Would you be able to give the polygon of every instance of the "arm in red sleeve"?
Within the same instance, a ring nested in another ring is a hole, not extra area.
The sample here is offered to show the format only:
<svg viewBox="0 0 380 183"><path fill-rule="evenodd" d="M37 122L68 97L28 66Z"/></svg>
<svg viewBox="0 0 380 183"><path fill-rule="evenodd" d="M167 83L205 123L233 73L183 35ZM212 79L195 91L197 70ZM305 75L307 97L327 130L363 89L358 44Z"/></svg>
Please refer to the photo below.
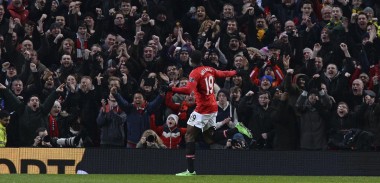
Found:
<svg viewBox="0 0 380 183"><path fill-rule="evenodd" d="M180 107L180 104L178 104L174 103L172 99L173 95L173 92L167 92L165 98L165 105L169 108L175 112L179 112L178 111Z"/></svg>
<svg viewBox="0 0 380 183"><path fill-rule="evenodd" d="M216 78L220 78L231 77L237 74L235 70L233 71L225 71L215 70L215 76Z"/></svg>
<svg viewBox="0 0 380 183"><path fill-rule="evenodd" d="M177 93L189 95L191 92L195 91L197 84L197 82L195 81L189 81L185 87L173 87L172 90L174 93Z"/></svg>
<svg viewBox="0 0 380 183"><path fill-rule="evenodd" d="M350 86L351 86L354 80L359 78L361 71L361 69L359 68L355 68L355 69L352 75L351 74L351 78L349 82Z"/></svg>

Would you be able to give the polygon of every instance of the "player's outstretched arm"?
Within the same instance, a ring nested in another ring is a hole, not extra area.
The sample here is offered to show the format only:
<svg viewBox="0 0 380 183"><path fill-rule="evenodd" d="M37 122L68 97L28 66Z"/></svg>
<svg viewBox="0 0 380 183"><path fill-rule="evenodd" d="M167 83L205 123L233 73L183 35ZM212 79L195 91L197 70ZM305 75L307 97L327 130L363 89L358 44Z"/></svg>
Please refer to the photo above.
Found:
<svg viewBox="0 0 380 183"><path fill-rule="evenodd" d="M215 76L216 78L220 78L231 77L237 74L237 71L233 70L234 71L225 71L215 70Z"/></svg>
<svg viewBox="0 0 380 183"><path fill-rule="evenodd" d="M194 91L195 91L197 83L195 82L197 81L189 81L186 86L182 87L172 87L172 91L175 93L185 94L188 95Z"/></svg>

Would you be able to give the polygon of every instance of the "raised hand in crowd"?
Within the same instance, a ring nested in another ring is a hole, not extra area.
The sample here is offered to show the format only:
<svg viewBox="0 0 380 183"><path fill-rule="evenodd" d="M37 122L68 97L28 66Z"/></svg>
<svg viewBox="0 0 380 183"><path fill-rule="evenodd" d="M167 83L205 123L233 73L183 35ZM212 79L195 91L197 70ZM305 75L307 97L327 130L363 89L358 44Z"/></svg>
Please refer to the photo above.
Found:
<svg viewBox="0 0 380 183"><path fill-rule="evenodd" d="M320 74L315 74L311 77L314 79L316 79L320 77Z"/></svg>
<svg viewBox="0 0 380 183"><path fill-rule="evenodd" d="M69 6L69 13L71 13L71 14L80 16L81 14L80 9L80 5L83 3L79 1L74 1L70 3Z"/></svg>
<svg viewBox="0 0 380 183"><path fill-rule="evenodd" d="M103 76L102 78L101 73L100 73L96 76L97 84L98 85L100 86L102 82Z"/></svg>
<svg viewBox="0 0 380 183"><path fill-rule="evenodd" d="M125 42L125 39L121 36L118 34L116 37L116 43L121 43Z"/></svg>
<svg viewBox="0 0 380 183"><path fill-rule="evenodd" d="M167 83L171 82L170 81L169 77L164 73L160 72L159 71L159 75L161 79Z"/></svg>
<svg viewBox="0 0 380 183"><path fill-rule="evenodd" d="M135 23L136 27L141 26L143 22L142 18L140 18L136 20Z"/></svg>
<svg viewBox="0 0 380 183"><path fill-rule="evenodd" d="M293 75L292 74L294 73L294 69L287 69L287 74Z"/></svg>
<svg viewBox="0 0 380 183"><path fill-rule="evenodd" d="M286 70L290 68L290 55L283 55L283 61L284 69Z"/></svg>
<svg viewBox="0 0 380 183"><path fill-rule="evenodd" d="M89 59L89 56L91 52L91 50L87 49L85 49L84 52L84 59L87 59L85 60Z"/></svg>
<svg viewBox="0 0 380 183"><path fill-rule="evenodd" d="M208 41L208 38L207 38L204 44L204 48L209 49L210 49L211 45L211 41Z"/></svg>
<svg viewBox="0 0 380 183"><path fill-rule="evenodd" d="M60 92L60 93L64 92L65 83L62 83L58 88L57 86L56 92Z"/></svg>
<svg viewBox="0 0 380 183"><path fill-rule="evenodd" d="M339 45L341 49L344 53L347 58L350 58L351 57L349 52L348 49L347 45L344 43L342 43Z"/></svg>
<svg viewBox="0 0 380 183"><path fill-rule="evenodd" d="M160 42L160 38L158 36L154 35L152 35L152 40L156 43L157 47L158 52L159 51L162 50L162 46Z"/></svg>
<svg viewBox="0 0 380 183"><path fill-rule="evenodd" d="M12 33L16 25L16 24L13 18L11 17L9 20L9 29L8 33Z"/></svg>
<svg viewBox="0 0 380 183"><path fill-rule="evenodd" d="M315 43L313 48L313 52L311 58L312 59L314 59L317 55L319 51L320 51L322 47L319 43Z"/></svg>
<svg viewBox="0 0 380 183"><path fill-rule="evenodd" d="M368 42L371 42L372 44L373 41L377 36L376 28L375 25L371 24L373 25L370 25L369 33L369 37Z"/></svg>
<svg viewBox="0 0 380 183"><path fill-rule="evenodd" d="M2 70L5 71L9 68L10 64L10 62L4 62L2 65Z"/></svg>
<svg viewBox="0 0 380 183"><path fill-rule="evenodd" d="M137 45L138 45L138 44L143 38L145 34L143 31L138 31L140 32L136 32L134 44Z"/></svg>
<svg viewBox="0 0 380 183"><path fill-rule="evenodd" d="M30 70L33 72L37 72L38 71L37 68L36 64L32 63L30 63Z"/></svg>
<svg viewBox="0 0 380 183"><path fill-rule="evenodd" d="M57 35L54 40L54 43L58 43L58 41L64 37L63 34L61 34L61 33Z"/></svg>
<svg viewBox="0 0 380 183"><path fill-rule="evenodd" d="M122 75L122 80L123 84L127 84L128 82L128 77L126 73L122 73L123 77Z"/></svg>
<svg viewBox="0 0 380 183"><path fill-rule="evenodd" d="M165 45L169 46L170 45L174 42L176 38L172 35L174 34L169 34L167 38L165 40Z"/></svg>
<svg viewBox="0 0 380 183"><path fill-rule="evenodd" d="M219 36L215 44L216 45L214 45L217 50L220 50L220 38Z"/></svg>
<svg viewBox="0 0 380 183"><path fill-rule="evenodd" d="M100 8L96 8L95 11L99 19L100 18L104 15L103 14L102 9Z"/></svg>
<svg viewBox="0 0 380 183"><path fill-rule="evenodd" d="M250 7L246 8L246 11L248 11L248 14L252 16L253 15L254 15L255 10L254 12L254 7Z"/></svg>
<svg viewBox="0 0 380 183"><path fill-rule="evenodd" d="M14 18L14 23L17 25L21 26L22 25L20 19L18 18Z"/></svg>
<svg viewBox="0 0 380 183"><path fill-rule="evenodd" d="M356 23L357 19L359 14L357 13L353 13L352 12L351 17L350 23L352 24Z"/></svg>
<svg viewBox="0 0 380 183"><path fill-rule="evenodd" d="M23 55L26 60L30 60L31 56L29 51L27 50L26 49L23 53Z"/></svg>
<svg viewBox="0 0 380 183"><path fill-rule="evenodd" d="M151 26L154 26L155 24L155 20L154 19L150 19L149 22Z"/></svg>
<svg viewBox="0 0 380 183"><path fill-rule="evenodd" d="M271 25L278 21L277 17L275 15L271 15L268 22L269 22L269 25Z"/></svg>
<svg viewBox="0 0 380 183"><path fill-rule="evenodd" d="M132 17L134 17L135 16L137 11L137 7L136 6L132 6L130 12L129 16L130 15Z"/></svg>
<svg viewBox="0 0 380 183"><path fill-rule="evenodd" d="M116 12L115 8L111 8L109 11L109 15L112 16L113 16L117 13Z"/></svg>
<svg viewBox="0 0 380 183"><path fill-rule="evenodd" d="M244 95L247 96L253 96L255 93L254 92L250 90L251 91L249 91Z"/></svg>

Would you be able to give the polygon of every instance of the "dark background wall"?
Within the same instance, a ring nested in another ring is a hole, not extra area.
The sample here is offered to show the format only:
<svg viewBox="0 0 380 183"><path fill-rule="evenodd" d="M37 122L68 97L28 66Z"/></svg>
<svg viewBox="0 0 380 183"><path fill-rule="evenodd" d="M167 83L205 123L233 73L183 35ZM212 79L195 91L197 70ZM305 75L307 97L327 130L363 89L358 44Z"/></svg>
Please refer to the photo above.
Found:
<svg viewBox="0 0 380 183"><path fill-rule="evenodd" d="M285 151L251 151L229 150L200 150L196 152L196 158L195 165L197 174L219 174L242 175L325 175L380 176L380 154L376 152L353 152L295 151L291 152ZM78 164L77 169L82 169L89 173L118 174L174 174L186 170L185 151L181 150L140 149L86 149L82 161Z"/></svg>

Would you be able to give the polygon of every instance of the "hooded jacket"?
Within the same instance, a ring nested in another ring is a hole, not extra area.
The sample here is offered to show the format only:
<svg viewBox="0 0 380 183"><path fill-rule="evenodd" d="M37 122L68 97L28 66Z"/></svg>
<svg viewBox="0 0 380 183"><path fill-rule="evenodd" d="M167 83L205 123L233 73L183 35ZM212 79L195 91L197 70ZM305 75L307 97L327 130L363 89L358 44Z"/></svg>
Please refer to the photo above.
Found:
<svg viewBox="0 0 380 183"><path fill-rule="evenodd" d="M23 24L28 20L29 12L27 9L25 9L24 5L22 5L19 7L18 8L13 5L13 3L10 3L7 8L9 12L13 18L17 18L21 20L19 21Z"/></svg>

